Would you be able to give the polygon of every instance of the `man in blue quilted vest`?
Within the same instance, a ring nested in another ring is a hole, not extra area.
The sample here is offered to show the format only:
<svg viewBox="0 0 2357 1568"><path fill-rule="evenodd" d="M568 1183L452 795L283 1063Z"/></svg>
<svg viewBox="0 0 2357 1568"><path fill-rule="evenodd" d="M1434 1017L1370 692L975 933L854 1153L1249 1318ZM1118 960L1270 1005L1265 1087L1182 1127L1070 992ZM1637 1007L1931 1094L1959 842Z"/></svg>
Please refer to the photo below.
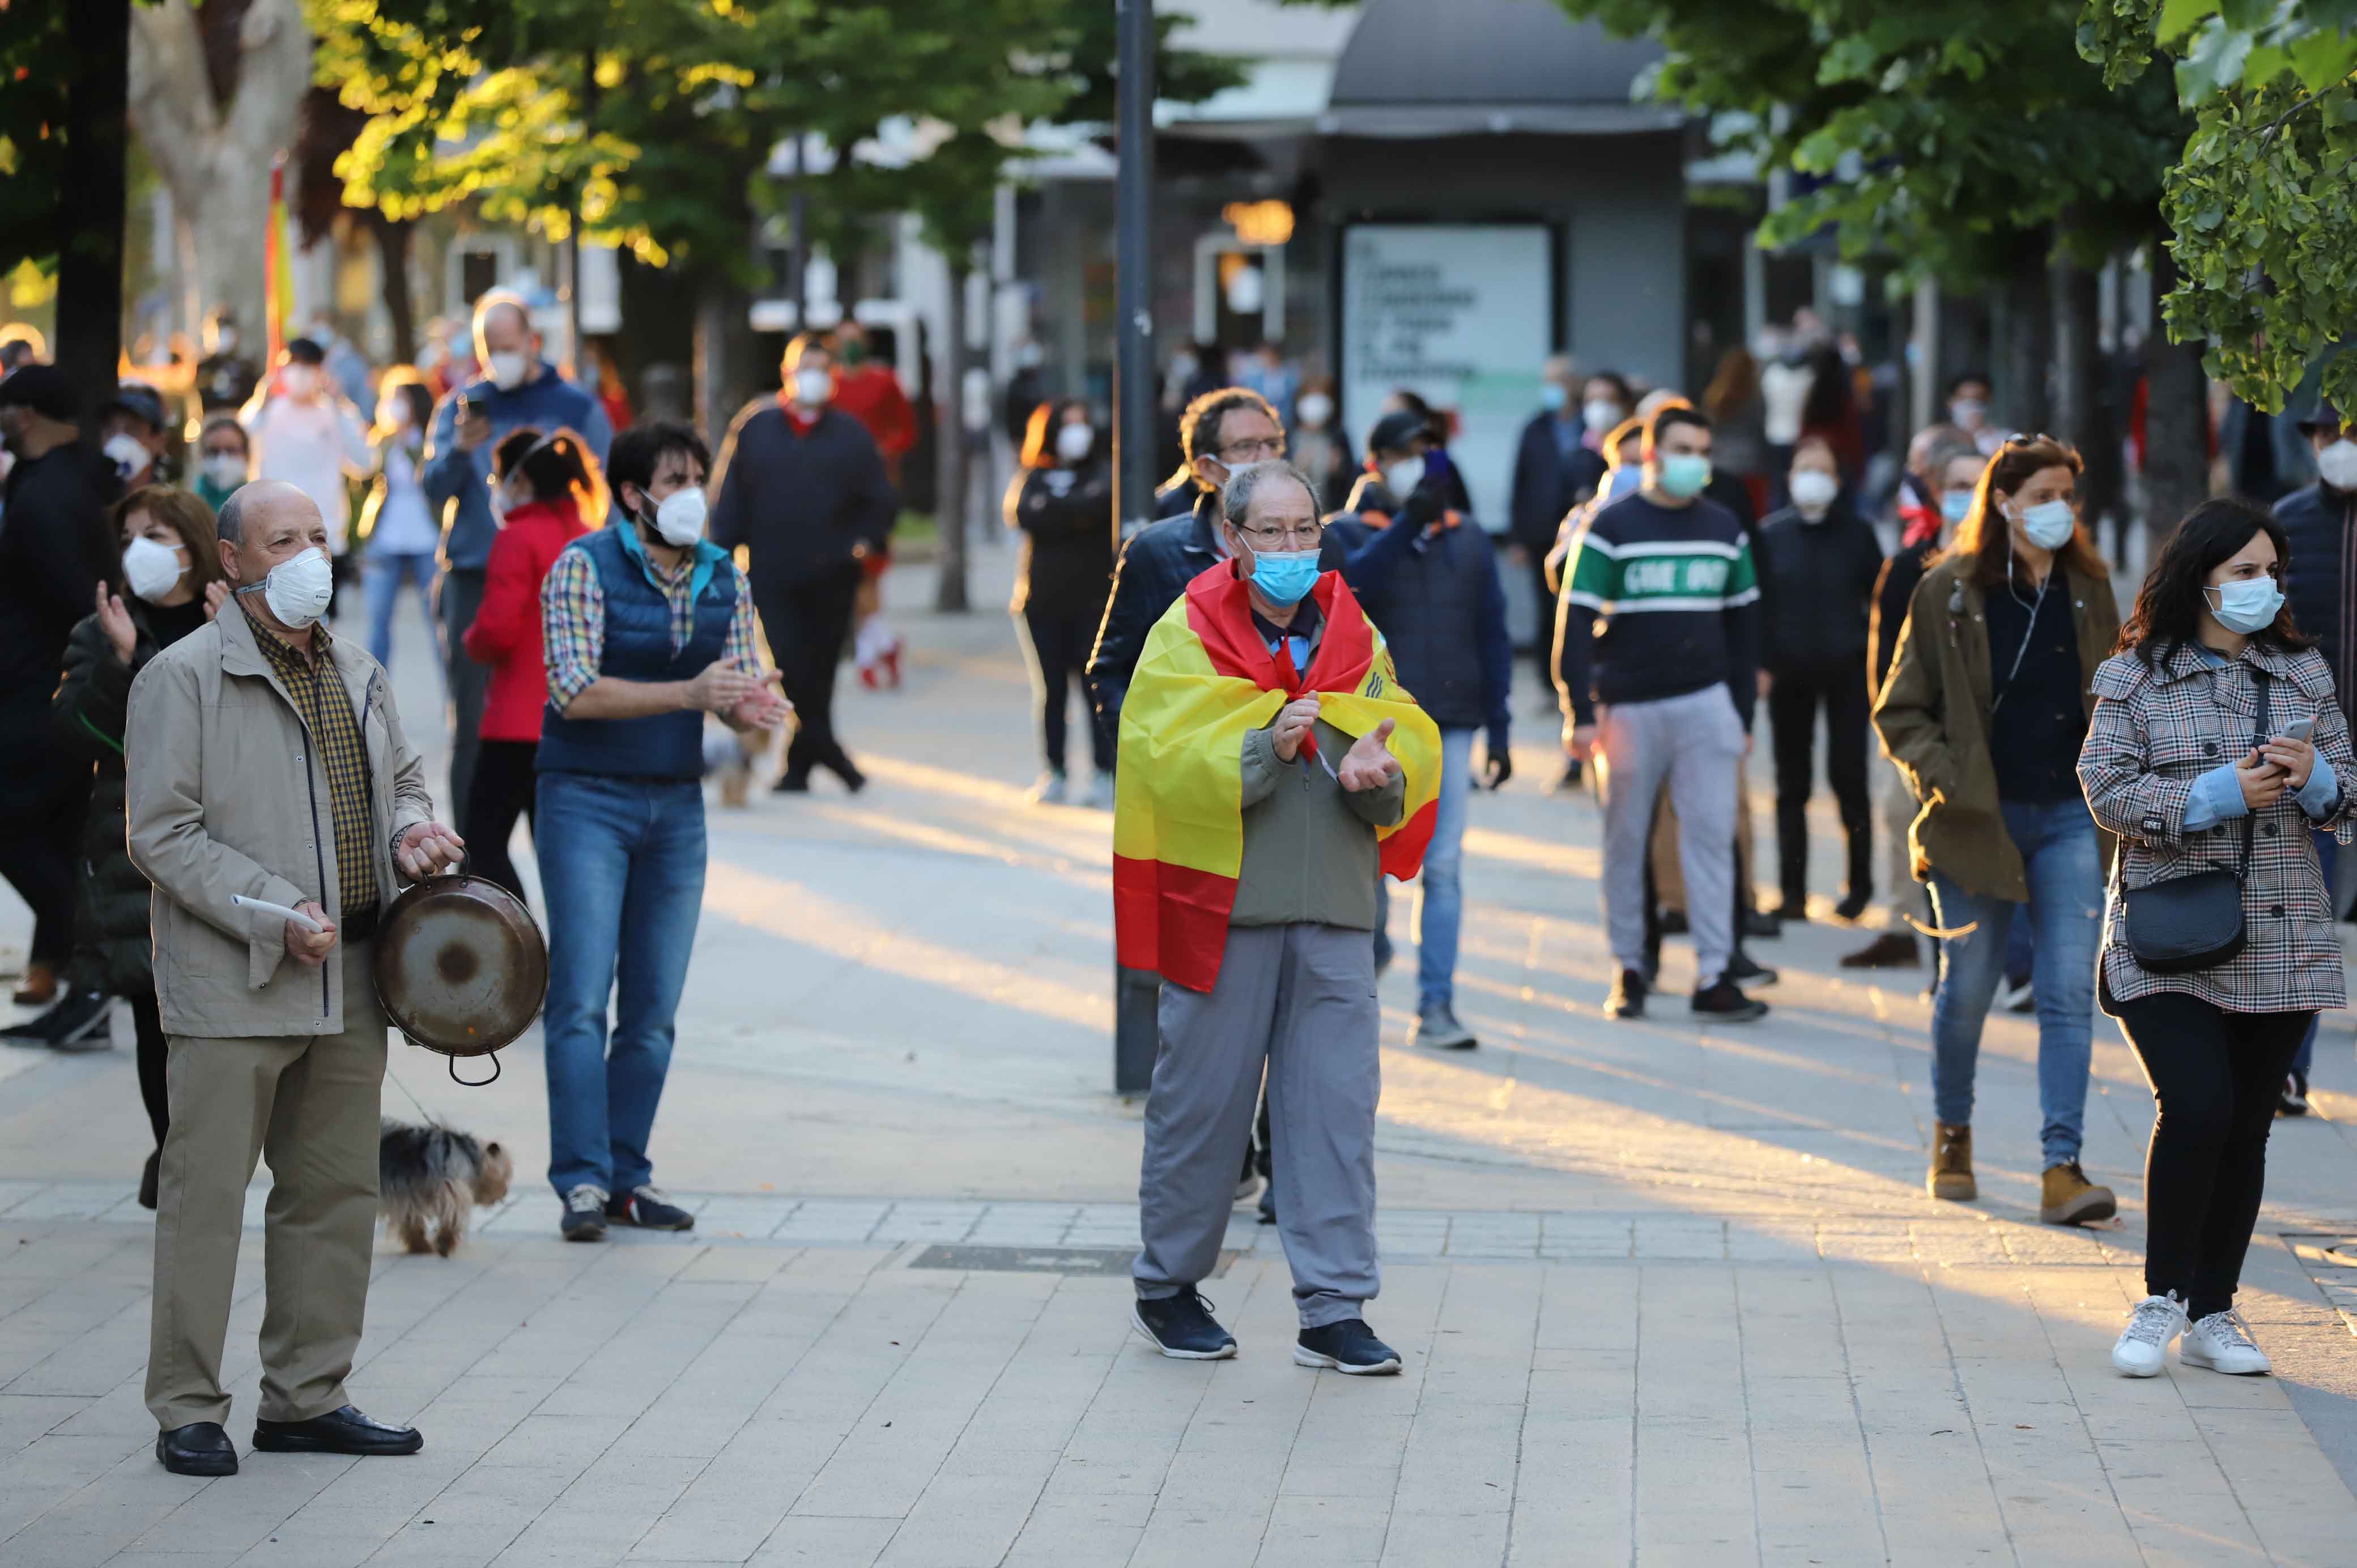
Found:
<svg viewBox="0 0 2357 1568"><path fill-rule="evenodd" d="M706 446L688 426L651 422L616 437L606 467L613 505L608 526L573 541L557 558L542 588L549 698L539 747L533 830L549 921L549 989L543 1020L551 1123L550 1180L564 1204L560 1230L567 1240L601 1240L609 1223L689 1230L694 1218L654 1187L648 1147L673 1043L674 1017L694 942L707 861L702 779L704 714L715 714L738 731L779 728L791 711L761 667L748 584L726 553L705 537ZM608 1034L608 999L619 983L614 1026Z"/></svg>

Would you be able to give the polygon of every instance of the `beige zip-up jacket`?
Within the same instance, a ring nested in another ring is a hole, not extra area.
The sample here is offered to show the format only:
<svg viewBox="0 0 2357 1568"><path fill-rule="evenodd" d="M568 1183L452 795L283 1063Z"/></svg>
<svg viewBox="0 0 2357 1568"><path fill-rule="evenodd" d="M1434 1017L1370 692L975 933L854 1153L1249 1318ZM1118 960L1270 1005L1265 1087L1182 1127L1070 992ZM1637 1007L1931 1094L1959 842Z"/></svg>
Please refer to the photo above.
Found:
<svg viewBox="0 0 2357 1568"><path fill-rule="evenodd" d="M132 685L125 734L127 842L131 859L150 880L154 968L161 1021L167 1035L215 1038L314 1036L343 1030L343 964L334 960L312 969L285 954L284 918L238 908L230 900L236 894L292 907L310 899L332 912L341 908L328 781L307 726L255 640L256 633L233 598L214 620L148 661ZM330 637L328 647L358 719L368 756L377 882L387 902L402 885L391 856L396 837L434 815L420 757L405 737L382 669L356 643Z"/></svg>

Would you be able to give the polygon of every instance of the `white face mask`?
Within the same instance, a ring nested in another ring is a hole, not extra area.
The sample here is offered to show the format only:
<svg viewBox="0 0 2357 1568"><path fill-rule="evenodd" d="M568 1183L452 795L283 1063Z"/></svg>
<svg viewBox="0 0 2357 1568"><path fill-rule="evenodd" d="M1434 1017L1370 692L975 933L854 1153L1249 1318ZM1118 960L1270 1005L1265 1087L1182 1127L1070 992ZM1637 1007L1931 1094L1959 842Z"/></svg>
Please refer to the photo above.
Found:
<svg viewBox="0 0 2357 1568"><path fill-rule="evenodd" d="M511 391L524 383L530 369L530 362L526 355L519 351L492 352L487 357L486 367L489 377L496 386L504 391Z"/></svg>
<svg viewBox="0 0 2357 1568"><path fill-rule="evenodd" d="M833 378L829 371L813 369L796 371L794 381L796 400L803 405L813 407L822 406L830 401L833 390Z"/></svg>
<svg viewBox="0 0 2357 1568"><path fill-rule="evenodd" d="M216 488L223 489L234 489L245 482L248 464L245 457L233 455L208 455L203 460L203 472Z"/></svg>
<svg viewBox="0 0 2357 1568"><path fill-rule="evenodd" d="M242 586L236 591L241 594L261 593L271 614L285 628L300 630L313 624L326 611L333 591L332 565L324 549L308 548L272 567L261 585Z"/></svg>
<svg viewBox="0 0 2357 1568"><path fill-rule="evenodd" d="M1310 428L1322 427L1332 415L1333 406L1331 398L1323 392L1309 392L1302 395L1297 402L1297 416L1300 424Z"/></svg>
<svg viewBox="0 0 2357 1568"><path fill-rule="evenodd" d="M653 521L654 529L663 542L674 548L688 548L705 537L707 511L705 497L701 488L690 487L673 491L655 507Z"/></svg>
<svg viewBox="0 0 2357 1568"><path fill-rule="evenodd" d="M149 465L153 458L145 445L127 432L118 432L106 439L102 448L102 453L114 466L118 478L125 483Z"/></svg>
<svg viewBox="0 0 2357 1568"><path fill-rule="evenodd" d="M1823 514L1838 493L1839 486L1836 478L1819 469L1797 470L1791 476L1789 486L1791 497L1796 508L1805 514Z"/></svg>
<svg viewBox="0 0 2357 1568"><path fill-rule="evenodd" d="M2338 490L2357 489L2357 442L2344 436L2325 446L2317 456L2318 471L2325 484Z"/></svg>
<svg viewBox="0 0 2357 1568"><path fill-rule="evenodd" d="M1057 452L1060 459L1068 464L1076 464L1086 458L1093 449L1095 435L1092 426L1083 424L1065 424L1059 428L1056 442Z"/></svg>
<svg viewBox="0 0 2357 1568"><path fill-rule="evenodd" d="M405 428L408 424L408 406L405 400L395 398L382 402L377 410L377 424L382 427L397 430Z"/></svg>
<svg viewBox="0 0 2357 1568"><path fill-rule="evenodd" d="M1420 482L1426 470L1426 460L1421 455L1401 459L1383 470L1383 477L1395 501L1404 502Z"/></svg>
<svg viewBox="0 0 2357 1568"><path fill-rule="evenodd" d="M300 363L288 365L282 372L282 384L287 395L298 399L306 399L315 394L320 388L320 372L317 367Z"/></svg>
<svg viewBox="0 0 2357 1568"><path fill-rule="evenodd" d="M125 548L122 559L126 585L138 596L153 603L174 591L187 571L179 560L180 552L156 540L142 536L133 539Z"/></svg>
<svg viewBox="0 0 2357 1568"><path fill-rule="evenodd" d="M1949 407L1952 422L1960 427L1969 430L1977 428L1986 418L1986 405L1982 400L1960 398L1951 401Z"/></svg>
<svg viewBox="0 0 2357 1568"><path fill-rule="evenodd" d="M1623 416L1620 407L1617 403L1600 399L1587 401L1583 406L1583 420L1586 427L1600 435L1618 424Z"/></svg>

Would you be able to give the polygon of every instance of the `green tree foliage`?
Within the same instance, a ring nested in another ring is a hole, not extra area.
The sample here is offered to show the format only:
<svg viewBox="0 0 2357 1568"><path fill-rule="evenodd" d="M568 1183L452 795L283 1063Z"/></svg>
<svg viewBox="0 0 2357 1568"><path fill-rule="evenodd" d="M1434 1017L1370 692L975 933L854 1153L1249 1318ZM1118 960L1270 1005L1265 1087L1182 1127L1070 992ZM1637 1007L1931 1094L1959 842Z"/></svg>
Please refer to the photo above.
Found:
<svg viewBox="0 0 2357 1568"><path fill-rule="evenodd" d="M2176 90L2194 120L2180 158L2168 173L2162 199L2179 278L2163 308L2173 338L2210 343L2205 366L2254 404L2277 412L2317 356L2337 345L2357 317L2357 0L2086 0L2079 33L2080 48L2115 83L2142 75L2157 51L2173 58ZM2325 369L2324 394L2343 407L2357 406L2357 356L2340 355Z"/></svg>
<svg viewBox="0 0 2357 1568"><path fill-rule="evenodd" d="M2001 270L2021 237L2054 230L2090 259L2144 231L2159 192L2160 172L2184 131L2163 73L2126 71L2110 86L2074 50L2078 0L1763 0L1734 7L1715 0L1557 0L1569 12L1626 35L1651 34L1670 50L1652 86L1656 95L1708 115L1716 142L1815 180L1765 224L1761 243L1784 244L1830 225L1846 256L1881 252L1957 285L1985 281Z"/></svg>

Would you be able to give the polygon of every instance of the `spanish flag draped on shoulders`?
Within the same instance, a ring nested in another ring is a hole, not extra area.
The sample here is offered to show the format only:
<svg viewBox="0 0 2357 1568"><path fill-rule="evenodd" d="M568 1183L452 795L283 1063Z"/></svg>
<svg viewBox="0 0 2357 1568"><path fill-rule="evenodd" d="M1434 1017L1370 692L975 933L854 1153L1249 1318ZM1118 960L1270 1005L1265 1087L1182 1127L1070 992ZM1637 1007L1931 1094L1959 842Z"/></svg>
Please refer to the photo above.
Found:
<svg viewBox="0 0 2357 1568"><path fill-rule="evenodd" d="M1336 571L1324 574L1310 591L1324 628L1307 671L1274 655L1254 624L1247 585L1223 561L1197 576L1149 632L1122 708L1116 786L1114 878L1118 961L1194 991L1209 991L1218 978L1243 854L1243 750L1247 733L1267 725L1290 699L1312 693L1320 698L1319 720L1356 740L1392 719L1389 748L1401 767L1406 804L1397 825L1376 829L1382 871L1402 881L1416 875L1433 829L1441 766L1438 728L1399 684L1385 641Z"/></svg>

